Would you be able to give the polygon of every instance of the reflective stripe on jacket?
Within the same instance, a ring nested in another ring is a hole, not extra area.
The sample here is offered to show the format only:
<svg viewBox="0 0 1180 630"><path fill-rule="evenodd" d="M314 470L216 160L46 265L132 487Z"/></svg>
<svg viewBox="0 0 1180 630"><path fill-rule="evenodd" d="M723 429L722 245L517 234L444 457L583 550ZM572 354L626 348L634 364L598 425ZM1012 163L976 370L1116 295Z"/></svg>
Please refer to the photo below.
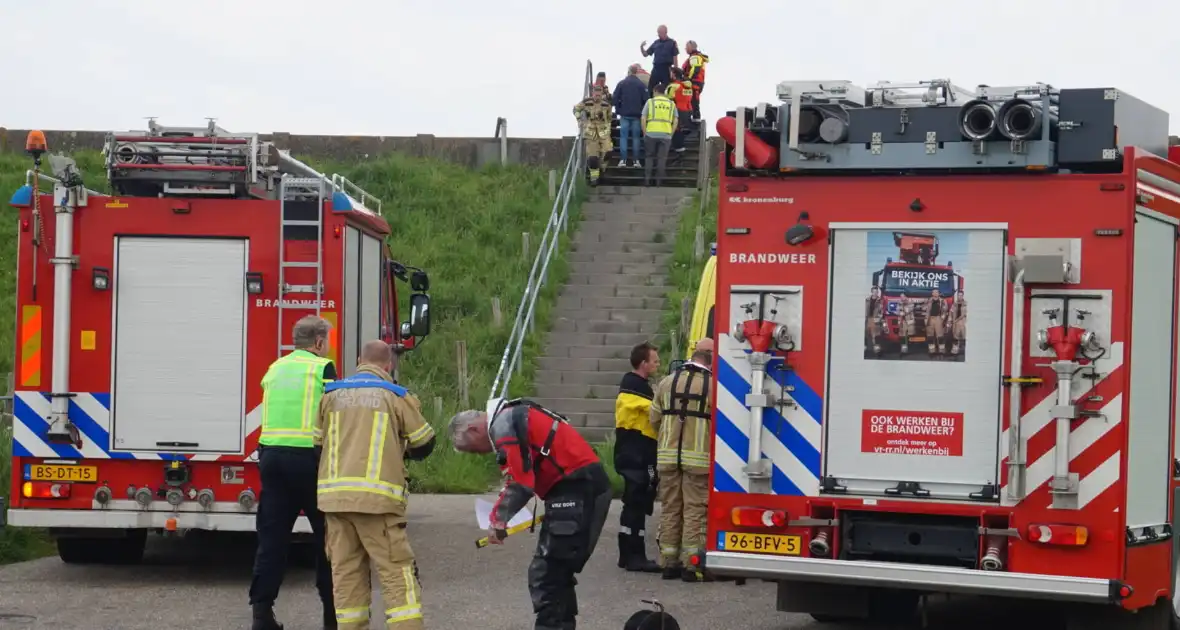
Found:
<svg viewBox="0 0 1180 630"><path fill-rule="evenodd" d="M404 455L407 448L417 448L434 439L434 431L421 415L418 399L402 387L393 383L390 375L374 365L361 364L355 375L326 386L316 427L318 443L322 443L323 449L319 464L317 491L319 510L326 512L346 512L380 514L403 514L406 500Z"/></svg>
<svg viewBox="0 0 1180 630"><path fill-rule="evenodd" d="M261 431L259 444L266 446L312 447L314 443L314 430L316 415L325 385L324 370L332 361L304 350L297 350L277 360L270 366L261 383L263 390Z"/></svg>
<svg viewBox="0 0 1180 630"><path fill-rule="evenodd" d="M629 372L622 377L615 405L616 428L638 432L649 438L655 439L657 435L650 421L650 409L654 393L648 381L634 372Z"/></svg>
<svg viewBox="0 0 1180 630"><path fill-rule="evenodd" d="M682 469L690 472L707 473L709 469L712 408L711 371L706 367L696 363L686 363L663 379L657 386L650 414L651 422L658 432L657 466L662 469Z"/></svg>
<svg viewBox="0 0 1180 630"><path fill-rule="evenodd" d="M646 124L644 130L645 134L651 135L655 134L672 135L677 117L676 106L666 95L657 95L648 101L645 108Z"/></svg>
<svg viewBox="0 0 1180 630"><path fill-rule="evenodd" d="M698 50L690 55L683 65L682 69L685 75L685 78L696 84L704 84L706 72L706 65L709 61L709 56L703 53Z"/></svg>

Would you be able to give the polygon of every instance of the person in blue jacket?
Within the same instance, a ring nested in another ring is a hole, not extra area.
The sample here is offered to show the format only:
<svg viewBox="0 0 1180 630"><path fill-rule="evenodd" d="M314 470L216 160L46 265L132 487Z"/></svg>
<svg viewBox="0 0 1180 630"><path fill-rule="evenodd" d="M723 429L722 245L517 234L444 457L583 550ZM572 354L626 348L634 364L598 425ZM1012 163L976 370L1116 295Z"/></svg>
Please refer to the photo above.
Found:
<svg viewBox="0 0 1180 630"><path fill-rule="evenodd" d="M637 63L628 68L627 76L616 85L613 96L613 104L615 112L619 117L620 167L626 166L639 167L642 156L642 133L641 118L644 107L648 99L648 88L638 76L640 67ZM628 152L633 139L633 152ZM629 155L633 155L634 161L629 160Z"/></svg>

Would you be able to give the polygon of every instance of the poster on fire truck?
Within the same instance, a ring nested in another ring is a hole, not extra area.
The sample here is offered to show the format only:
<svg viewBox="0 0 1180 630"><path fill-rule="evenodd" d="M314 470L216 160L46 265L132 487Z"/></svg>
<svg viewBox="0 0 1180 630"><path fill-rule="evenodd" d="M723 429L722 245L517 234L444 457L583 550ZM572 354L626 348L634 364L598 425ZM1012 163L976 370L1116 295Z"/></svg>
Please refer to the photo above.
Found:
<svg viewBox="0 0 1180 630"><path fill-rule="evenodd" d="M964 361L967 345L967 306L962 268L954 268L954 260L964 261L967 254L968 233L952 231L872 231L867 234L868 263L865 275L866 293L864 300L865 334L864 355L866 359Z"/></svg>
<svg viewBox="0 0 1180 630"><path fill-rule="evenodd" d="M995 385L1001 374L1006 253L1003 226L985 230L978 224L891 224L832 224L832 270L829 308L831 337L826 420L825 474L840 479L849 492L880 494L905 482L916 482L933 496L961 499L997 482L1001 389ZM972 297L970 327L967 320L967 292Z"/></svg>

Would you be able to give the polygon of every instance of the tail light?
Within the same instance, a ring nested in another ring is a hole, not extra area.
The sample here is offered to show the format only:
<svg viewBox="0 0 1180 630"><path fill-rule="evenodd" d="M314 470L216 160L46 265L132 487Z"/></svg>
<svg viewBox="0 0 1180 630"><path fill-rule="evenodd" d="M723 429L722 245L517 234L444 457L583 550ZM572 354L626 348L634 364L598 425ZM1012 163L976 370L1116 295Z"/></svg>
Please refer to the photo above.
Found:
<svg viewBox="0 0 1180 630"><path fill-rule="evenodd" d="M786 527L788 519L786 511L780 510L770 510L761 508L745 507L734 507L731 513L731 519L734 526L751 527L781 528Z"/></svg>
<svg viewBox="0 0 1180 630"><path fill-rule="evenodd" d="M1041 544L1063 546L1085 546L1088 541L1088 529L1083 526L1059 524L1034 524L1029 524L1027 532L1029 541Z"/></svg>
<svg viewBox="0 0 1180 630"><path fill-rule="evenodd" d="M22 232L28 232L30 227L30 223L28 219L21 219L20 224L20 228Z"/></svg>
<svg viewBox="0 0 1180 630"><path fill-rule="evenodd" d="M22 490L22 494L24 498L42 499L50 499L69 498L71 493L71 488L70 484L62 484L50 482L43 482L31 481L23 483Z"/></svg>

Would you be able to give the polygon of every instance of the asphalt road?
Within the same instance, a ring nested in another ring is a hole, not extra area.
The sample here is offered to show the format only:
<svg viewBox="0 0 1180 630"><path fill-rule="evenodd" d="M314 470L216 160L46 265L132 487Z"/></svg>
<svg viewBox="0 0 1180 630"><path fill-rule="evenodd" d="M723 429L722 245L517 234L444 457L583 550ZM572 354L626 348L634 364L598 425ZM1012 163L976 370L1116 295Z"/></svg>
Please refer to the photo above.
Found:
<svg viewBox="0 0 1180 630"><path fill-rule="evenodd" d="M0 629L51 628L61 630L249 629L250 620L247 596L253 551L251 540L221 536L151 539L145 563L134 567L66 566L56 556L0 568ZM536 539L526 533L511 537L503 547L477 550L472 541L482 534L474 524L472 496L418 496L411 499L410 535L420 566L427 627L484 630L521 630L533 627L524 575ZM620 630L631 613L646 607L640 600L655 597L677 618L683 629L836 630L882 626L814 623L809 616L775 612L773 585L752 580L740 588L731 583L693 584L661 580L658 575L625 573L616 567L617 501L596 553L579 580L580 630ZM945 602L940 598L929 606L928 630L993 630L997 627L1035 627L1039 630L1055 630L1054 611L1037 606L972 599ZM310 569L290 569L275 610L288 630L318 630L321 616ZM373 609L383 611L376 594ZM371 628L384 627L375 620Z"/></svg>

